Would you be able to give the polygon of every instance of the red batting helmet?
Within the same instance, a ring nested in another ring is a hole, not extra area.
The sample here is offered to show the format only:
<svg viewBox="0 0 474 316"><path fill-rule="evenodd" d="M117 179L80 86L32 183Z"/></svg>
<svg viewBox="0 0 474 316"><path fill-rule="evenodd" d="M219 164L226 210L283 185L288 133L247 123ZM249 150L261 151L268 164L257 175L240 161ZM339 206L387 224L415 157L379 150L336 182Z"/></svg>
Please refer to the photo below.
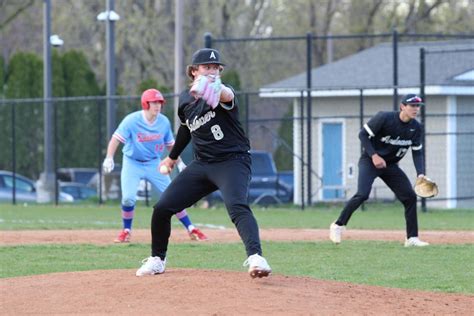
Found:
<svg viewBox="0 0 474 316"><path fill-rule="evenodd" d="M158 101L163 103L162 104L166 103L166 102L163 96L159 90L155 89L148 89L143 92L141 98L141 103L142 107L144 110L148 110L150 106L149 106L148 102Z"/></svg>

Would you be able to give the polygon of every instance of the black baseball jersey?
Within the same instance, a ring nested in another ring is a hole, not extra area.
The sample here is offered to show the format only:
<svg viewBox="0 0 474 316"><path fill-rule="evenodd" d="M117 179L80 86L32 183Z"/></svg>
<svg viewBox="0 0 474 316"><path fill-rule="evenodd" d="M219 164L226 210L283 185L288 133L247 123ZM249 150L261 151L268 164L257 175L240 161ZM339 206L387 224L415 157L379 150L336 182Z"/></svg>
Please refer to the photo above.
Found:
<svg viewBox="0 0 474 316"><path fill-rule="evenodd" d="M190 131L196 159L210 162L226 160L233 155L239 153L247 153L250 149L249 141L244 131L238 118L239 116L236 100L226 103L220 103L214 110L202 99L195 99L187 90L180 93L179 100L178 115L181 123L187 126Z"/></svg>
<svg viewBox="0 0 474 316"><path fill-rule="evenodd" d="M364 153L370 157L375 153L382 157L387 163L397 163L406 153L411 146L413 151L421 150L422 146L421 142L422 126L417 120L413 119L408 122L401 121L399 117L399 112L388 112L380 111L364 125L364 129L368 134L371 146L364 146Z"/></svg>

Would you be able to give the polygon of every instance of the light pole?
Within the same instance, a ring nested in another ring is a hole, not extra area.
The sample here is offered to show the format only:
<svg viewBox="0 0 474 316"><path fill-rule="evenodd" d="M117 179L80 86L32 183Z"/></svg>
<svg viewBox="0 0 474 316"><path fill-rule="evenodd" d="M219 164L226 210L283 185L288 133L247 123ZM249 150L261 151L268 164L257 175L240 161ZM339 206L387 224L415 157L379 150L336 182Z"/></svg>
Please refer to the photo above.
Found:
<svg viewBox="0 0 474 316"><path fill-rule="evenodd" d="M116 117L115 102L112 98L116 93L115 59L115 46L114 23L120 19L120 17L114 10L114 0L107 0L107 5L106 3L107 10L101 13L97 16L97 20L102 21L106 21L106 63L107 73L106 77L107 87L106 91L107 99L106 123L107 135L107 139L110 139L116 127Z"/></svg>
<svg viewBox="0 0 474 316"><path fill-rule="evenodd" d="M52 96L51 45L56 46L62 46L64 42L58 35L51 36L51 5L50 0L43 0L43 72L44 124L44 168L37 185L37 202L48 202L52 201L55 193L55 181L54 158L54 144L53 140L54 130L54 120L53 115L54 113L53 104L51 100Z"/></svg>
<svg viewBox="0 0 474 316"><path fill-rule="evenodd" d="M174 101L174 128L176 132L180 125L178 114L179 94L183 86L183 34L182 28L183 22L183 0L175 0L175 42L174 81L174 92L175 96Z"/></svg>

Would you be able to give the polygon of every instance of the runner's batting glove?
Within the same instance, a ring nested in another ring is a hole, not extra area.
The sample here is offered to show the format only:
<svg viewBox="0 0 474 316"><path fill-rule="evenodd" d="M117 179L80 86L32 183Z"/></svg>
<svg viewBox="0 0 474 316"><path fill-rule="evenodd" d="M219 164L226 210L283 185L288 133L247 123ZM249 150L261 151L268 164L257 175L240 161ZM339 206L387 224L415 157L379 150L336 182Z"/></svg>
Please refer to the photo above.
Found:
<svg viewBox="0 0 474 316"><path fill-rule="evenodd" d="M103 172L107 174L113 171L114 167L114 163L113 158L106 157L104 161L102 167L103 165Z"/></svg>

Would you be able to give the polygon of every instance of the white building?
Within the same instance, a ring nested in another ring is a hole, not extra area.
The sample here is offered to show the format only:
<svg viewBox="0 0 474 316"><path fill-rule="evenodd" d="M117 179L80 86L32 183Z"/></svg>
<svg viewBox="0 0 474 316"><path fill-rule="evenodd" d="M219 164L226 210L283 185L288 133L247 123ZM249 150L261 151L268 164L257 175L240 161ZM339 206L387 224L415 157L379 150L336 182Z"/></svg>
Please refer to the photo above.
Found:
<svg viewBox="0 0 474 316"><path fill-rule="evenodd" d="M425 106L426 122L426 165L427 175L438 182L440 193L436 200L429 200L430 206L453 208L458 207L474 207L474 187L471 182L474 177L474 40L458 40L454 41L402 43L398 44L398 96L410 93L420 93L420 49L424 48L426 53ZM378 45L332 63L312 69L312 116L318 118L312 120L311 133L311 159L313 168L320 177L311 177L312 202L349 199L356 191L358 169L357 164L360 154L360 142L357 136L360 129L360 120L343 118L360 114L360 96L362 88L364 104L364 123L379 110L393 110L393 48L390 42ZM265 86L261 90L261 97L294 98L294 117L301 117L299 102L302 90L306 89L306 72ZM308 183L306 174L302 174L301 161L294 160L295 185L294 202L300 205L302 201L302 176L305 190ZM308 136L300 137L301 121L294 123L294 152L307 160L308 156L301 148L301 141L307 146ZM393 199L393 193L377 178L371 194L379 198ZM399 164L414 182L416 175L410 153ZM303 195L308 202L307 192Z"/></svg>

